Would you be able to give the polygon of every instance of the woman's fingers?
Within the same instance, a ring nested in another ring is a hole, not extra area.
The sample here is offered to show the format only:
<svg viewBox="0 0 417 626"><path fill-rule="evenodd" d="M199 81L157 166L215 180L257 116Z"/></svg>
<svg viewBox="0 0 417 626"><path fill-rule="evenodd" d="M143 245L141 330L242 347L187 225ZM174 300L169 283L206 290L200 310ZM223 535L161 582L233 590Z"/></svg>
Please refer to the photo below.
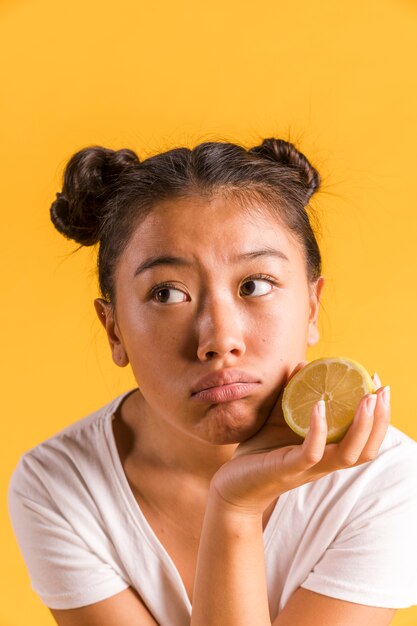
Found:
<svg viewBox="0 0 417 626"><path fill-rule="evenodd" d="M325 410L325 401L319 401L314 405L310 421L310 429L302 445L304 457L309 467L317 463L322 459L326 445L327 431L327 424Z"/></svg>
<svg viewBox="0 0 417 626"><path fill-rule="evenodd" d="M294 481L294 486L317 479L336 470L355 466L373 460L377 455L388 428L390 420L390 410L389 387L379 387L375 393L364 396L359 403L353 422L341 441L337 443L326 444L327 432L327 422L325 416L319 412L319 403L325 407L325 402L316 403L313 408L310 423L310 429L302 445L292 446L280 460L281 470L285 467L287 478L286 482Z"/></svg>
<svg viewBox="0 0 417 626"><path fill-rule="evenodd" d="M375 458L377 455L386 433L390 422L390 386L379 388L376 394L377 396L377 400L374 415L374 421L372 430L360 457L359 459L360 463L369 461Z"/></svg>
<svg viewBox="0 0 417 626"><path fill-rule="evenodd" d="M377 394L369 394L361 399L356 412L353 422L345 435L338 445L338 455L343 466L351 466L356 464L361 456L373 429L374 423L374 414L377 398Z"/></svg>
<svg viewBox="0 0 417 626"><path fill-rule="evenodd" d="M229 489L228 462L216 474L222 493L227 493L229 502L257 501L253 506L261 506L269 500L271 494L282 493L323 477L337 470L355 466L373 460L378 453L387 431L390 419L389 394L389 387L379 386L375 393L364 396L358 405L353 422L342 439L337 443L326 444L328 430L326 416L318 409L326 407L324 400L316 403L312 410L309 430L302 444L272 447L262 440L260 447L242 451L240 458L233 458L230 462L235 467L234 484L239 473L241 484L233 485ZM374 377L374 383L376 387L380 379ZM301 368L303 364L297 364L296 371ZM251 439L244 443L250 444Z"/></svg>
<svg viewBox="0 0 417 626"><path fill-rule="evenodd" d="M324 407L325 403L323 401L315 404L312 411L309 431L302 444L291 447L282 461L287 471L298 474L316 466L321 460L325 451L327 434L327 424L324 412L320 412L319 404L323 405L323 411L325 411Z"/></svg>
<svg viewBox="0 0 417 626"><path fill-rule="evenodd" d="M314 469L318 472L328 472L347 467L351 467L372 460L377 455L388 428L390 420L389 387L381 387L374 393L363 397L358 406L352 425L339 443L327 445L323 458Z"/></svg>
<svg viewBox="0 0 417 626"><path fill-rule="evenodd" d="M376 393L366 396L362 399L352 425L338 446L345 461L350 462L350 465L357 465L374 459L378 453L388 428L390 420L390 410L389 387L380 387Z"/></svg>
<svg viewBox="0 0 417 626"><path fill-rule="evenodd" d="M376 389L379 389L382 385L382 384L377 373L375 372L373 377L372 378Z"/></svg>

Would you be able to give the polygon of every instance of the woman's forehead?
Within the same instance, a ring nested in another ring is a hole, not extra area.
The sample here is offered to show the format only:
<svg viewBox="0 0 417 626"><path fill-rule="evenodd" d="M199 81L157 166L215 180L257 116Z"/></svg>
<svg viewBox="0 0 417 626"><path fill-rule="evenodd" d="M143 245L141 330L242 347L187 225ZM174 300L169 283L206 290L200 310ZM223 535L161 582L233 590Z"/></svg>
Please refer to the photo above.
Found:
<svg viewBox="0 0 417 626"><path fill-rule="evenodd" d="M259 204L244 207L235 200L216 197L209 201L199 198L188 198L172 200L168 200L158 204L138 225L132 237L136 244L140 242L142 248L158 245L164 241L169 245L188 245L203 243L212 247L227 247L235 248L255 239L263 239L270 242L281 241L289 246L295 238L282 221L277 211L276 217L272 214L271 210Z"/></svg>
<svg viewBox="0 0 417 626"><path fill-rule="evenodd" d="M287 266L299 260L302 253L299 244L279 219L275 219L270 211L254 205L253 210L243 208L238 203L218 198L208 202L201 199L188 198L183 200L167 201L156 206L136 228L125 251L123 265L134 266L134 273L140 273L140 268L158 265L157 258L180 259L190 262L200 261L210 263L215 260L228 264L234 264L251 258L270 257Z"/></svg>

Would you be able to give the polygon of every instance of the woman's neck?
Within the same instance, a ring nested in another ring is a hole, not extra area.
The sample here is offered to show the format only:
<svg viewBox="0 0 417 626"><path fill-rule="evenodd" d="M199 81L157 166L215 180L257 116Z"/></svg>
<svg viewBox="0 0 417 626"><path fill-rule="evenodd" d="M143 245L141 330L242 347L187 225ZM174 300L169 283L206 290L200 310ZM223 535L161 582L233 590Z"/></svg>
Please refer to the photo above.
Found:
<svg viewBox="0 0 417 626"><path fill-rule="evenodd" d="M113 423L113 431L118 451L123 465L128 462L130 466L145 467L155 470L174 472L204 489L208 488L213 476L219 468L231 458L238 444L215 445L198 439L174 427L170 423L155 415L151 414L139 390L127 396L117 409Z"/></svg>

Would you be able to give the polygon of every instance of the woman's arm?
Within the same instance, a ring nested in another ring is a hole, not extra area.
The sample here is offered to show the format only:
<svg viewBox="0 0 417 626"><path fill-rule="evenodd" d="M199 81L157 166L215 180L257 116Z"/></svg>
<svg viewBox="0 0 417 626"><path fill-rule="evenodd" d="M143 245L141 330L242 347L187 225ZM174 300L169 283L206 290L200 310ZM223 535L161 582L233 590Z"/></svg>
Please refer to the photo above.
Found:
<svg viewBox="0 0 417 626"><path fill-rule="evenodd" d="M61 610L51 609L50 610L58 626L158 626L158 624L154 619L134 589L128 588L119 593L102 601L86 606L78 608Z"/></svg>
<svg viewBox="0 0 417 626"><path fill-rule="evenodd" d="M326 445L327 425L316 404L312 414L310 431L302 445L281 447L271 440L271 431L264 437L263 428L252 438L239 445L232 460L223 465L213 478L200 541L194 590L191 626L271 626L268 603L261 515L271 501L286 491L317 479L339 469L356 466L376 458L388 427L390 411L379 388L376 402L368 406L366 396L360 402L353 423L340 443ZM393 613L391 609L376 608L340 601L324 596L317 601L319 594L298 590L289 605L277 617L272 626L288 624L300 626L306 623L325 625L323 616L331 614L331 626L344 626L351 623L368 624L371 616L373 626L383 626L389 623Z"/></svg>
<svg viewBox="0 0 417 626"><path fill-rule="evenodd" d="M328 624L332 626L369 626L388 626L393 618L395 610L356 604L328 597L299 587L290 599L284 609L273 622L272 626L304 626L308 615L308 626L322 626ZM129 588L110 598L94 604L76 609L60 610L50 610L58 626L159 626L133 589Z"/></svg>
<svg viewBox="0 0 417 626"><path fill-rule="evenodd" d="M293 594L282 611L273 622L272 626L299 626L308 622L309 626L353 626L388 626L393 619L396 609L385 608L363 605L332 598L300 587Z"/></svg>
<svg viewBox="0 0 417 626"><path fill-rule="evenodd" d="M243 514L228 507L215 492L211 490L207 506L200 540L193 595L192 626L271 626L268 604L262 525L262 514Z"/></svg>
<svg viewBox="0 0 417 626"><path fill-rule="evenodd" d="M206 512L200 546L194 592L191 626L271 626L266 586L262 522L262 516L254 516L242 515L233 510L229 510L219 498L212 494ZM325 596L300 587L292 596L282 611L273 622L272 626L303 626L307 623L311 626L353 626L388 626L393 618L396 609L368 606L345 601Z"/></svg>

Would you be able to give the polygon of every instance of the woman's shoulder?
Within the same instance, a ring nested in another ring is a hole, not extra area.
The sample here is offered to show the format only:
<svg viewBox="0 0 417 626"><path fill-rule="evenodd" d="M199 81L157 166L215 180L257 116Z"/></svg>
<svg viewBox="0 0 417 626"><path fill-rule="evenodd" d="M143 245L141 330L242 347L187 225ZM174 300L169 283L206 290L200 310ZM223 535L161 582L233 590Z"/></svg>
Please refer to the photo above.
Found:
<svg viewBox="0 0 417 626"><path fill-rule="evenodd" d="M417 471L417 442L398 428L390 425L377 455L373 460L332 472L318 480L307 483L294 490L294 497L304 503L308 502L308 507L313 510L321 502L325 499L329 499L333 507L337 506L346 509L354 508L360 501L368 503L372 500L384 501L384 506L389 507L395 500L399 505L405 501L417 508L417 482L415 478Z"/></svg>
<svg viewBox="0 0 417 626"><path fill-rule="evenodd" d="M349 472L356 474L359 480L365 484L369 485L370 489L375 488L376 484L380 488L398 485L399 481L405 486L409 486L417 492L414 477L417 470L417 442L404 432L393 425L390 425L376 457L372 460L358 465L358 466L344 470L339 470L339 474L346 477L346 479L349 483Z"/></svg>
<svg viewBox="0 0 417 626"><path fill-rule="evenodd" d="M381 452L385 450L390 449L399 445L404 446L412 452L417 453L417 441L416 441L404 432L391 424L390 424L388 428L387 433L381 446Z"/></svg>
<svg viewBox="0 0 417 626"><path fill-rule="evenodd" d="M98 469L109 461L106 456L109 432L111 428L111 418L121 401L133 391L130 390L119 395L104 405L67 426L48 438L21 454L11 476L9 484L9 491L27 492L33 490L37 484L44 486L51 481L70 481L75 474L80 475L86 467L90 472Z"/></svg>
<svg viewBox="0 0 417 626"><path fill-rule="evenodd" d="M401 471L413 470L417 470L417 442L404 432L391 424L388 429L385 437L378 454L374 461L378 461L377 465L384 467L394 467ZM411 474L410 478L414 478Z"/></svg>

